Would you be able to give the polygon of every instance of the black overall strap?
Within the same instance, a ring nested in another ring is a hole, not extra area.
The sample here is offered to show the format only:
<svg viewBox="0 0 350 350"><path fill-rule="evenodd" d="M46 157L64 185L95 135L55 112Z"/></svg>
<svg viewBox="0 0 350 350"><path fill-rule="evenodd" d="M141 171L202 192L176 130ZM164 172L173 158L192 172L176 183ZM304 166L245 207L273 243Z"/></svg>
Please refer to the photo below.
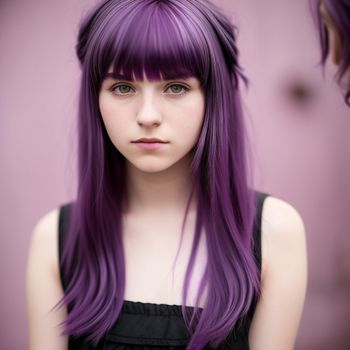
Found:
<svg viewBox="0 0 350 350"><path fill-rule="evenodd" d="M254 245L254 255L256 259L256 261L260 271L261 271L262 264L261 247L261 233L262 215L263 205L266 198L271 195L263 192L257 192L256 195L257 195L256 204L256 214L255 218L253 231Z"/></svg>

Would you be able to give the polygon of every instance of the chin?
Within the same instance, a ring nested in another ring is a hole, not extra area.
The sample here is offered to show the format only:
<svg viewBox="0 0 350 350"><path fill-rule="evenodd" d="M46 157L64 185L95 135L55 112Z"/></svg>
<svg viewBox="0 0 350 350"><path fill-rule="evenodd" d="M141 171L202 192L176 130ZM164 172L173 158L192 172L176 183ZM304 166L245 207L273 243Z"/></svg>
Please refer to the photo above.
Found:
<svg viewBox="0 0 350 350"><path fill-rule="evenodd" d="M130 165L138 170L138 171L146 173L157 173L162 172L170 168L175 163L169 163L158 161L147 160L140 162L131 161L129 160Z"/></svg>

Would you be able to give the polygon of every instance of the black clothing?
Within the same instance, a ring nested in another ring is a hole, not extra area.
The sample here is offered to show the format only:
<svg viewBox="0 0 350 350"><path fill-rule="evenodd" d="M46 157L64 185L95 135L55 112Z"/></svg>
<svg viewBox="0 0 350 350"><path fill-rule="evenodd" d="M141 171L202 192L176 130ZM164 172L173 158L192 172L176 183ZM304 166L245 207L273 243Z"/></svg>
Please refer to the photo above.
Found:
<svg viewBox="0 0 350 350"><path fill-rule="evenodd" d="M139 350L174 350L185 349L189 339L189 335L181 314L181 306L175 305L159 304L136 302L125 300L123 304L121 312L117 320L105 334L99 344L95 347L81 338L76 338L69 335L69 343L68 350L90 350L94 349L107 350L122 350L126 349ZM225 344L220 346L220 349L245 350L249 349L248 340L248 333L257 302L253 301L246 316L240 319L226 339ZM263 203L268 194L258 191L256 216L254 224L254 254L259 271L261 272L261 216ZM68 217L69 217L70 203L60 206L59 225L59 256L61 261L62 252L64 244ZM64 288L65 286L62 270L60 270ZM185 308L192 308L188 306Z"/></svg>

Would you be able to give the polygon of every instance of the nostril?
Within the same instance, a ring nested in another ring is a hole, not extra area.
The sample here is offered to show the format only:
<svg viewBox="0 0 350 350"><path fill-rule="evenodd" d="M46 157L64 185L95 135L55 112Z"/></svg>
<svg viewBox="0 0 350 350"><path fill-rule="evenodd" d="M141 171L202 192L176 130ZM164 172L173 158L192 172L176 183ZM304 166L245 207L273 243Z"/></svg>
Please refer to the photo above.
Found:
<svg viewBox="0 0 350 350"><path fill-rule="evenodd" d="M160 121L142 121L138 120L137 122L139 126L158 126L160 125Z"/></svg>

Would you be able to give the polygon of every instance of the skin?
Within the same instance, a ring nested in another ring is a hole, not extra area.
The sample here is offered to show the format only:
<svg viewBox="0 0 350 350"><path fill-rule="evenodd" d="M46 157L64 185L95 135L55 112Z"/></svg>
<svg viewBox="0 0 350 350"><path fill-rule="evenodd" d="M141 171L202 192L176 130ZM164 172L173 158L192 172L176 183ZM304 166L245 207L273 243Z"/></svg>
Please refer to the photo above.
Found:
<svg viewBox="0 0 350 350"><path fill-rule="evenodd" d="M100 112L112 142L128 161L129 189L129 204L124 219L124 232L126 264L126 285L125 300L181 305L182 282L193 238L195 203L191 208L184 234L184 239L174 275L170 273L179 239L181 221L190 186L188 153L197 141L203 119L204 97L197 80L192 78L181 83L189 84L192 92L178 96L169 95L168 81L148 82L132 82L133 91L127 96L116 95L110 88L120 81L104 80L99 99ZM250 350L288 350L293 348L305 298L307 274L306 246L304 225L299 213L289 204L275 197L268 197L264 203L262 218L262 297L258 304L249 335ZM63 320L66 313L65 309L52 313L47 312L63 295L59 275L57 242L58 208L40 218L33 231L27 266L27 304L29 327L29 350L67 350L67 337L60 337L57 324ZM130 141L145 136L165 139L170 142L163 149L151 152L139 150ZM206 258L205 241L201 241L193 279L189 294L195 295ZM193 305L193 298L189 298L188 305ZM129 91L126 87L119 91Z"/></svg>

